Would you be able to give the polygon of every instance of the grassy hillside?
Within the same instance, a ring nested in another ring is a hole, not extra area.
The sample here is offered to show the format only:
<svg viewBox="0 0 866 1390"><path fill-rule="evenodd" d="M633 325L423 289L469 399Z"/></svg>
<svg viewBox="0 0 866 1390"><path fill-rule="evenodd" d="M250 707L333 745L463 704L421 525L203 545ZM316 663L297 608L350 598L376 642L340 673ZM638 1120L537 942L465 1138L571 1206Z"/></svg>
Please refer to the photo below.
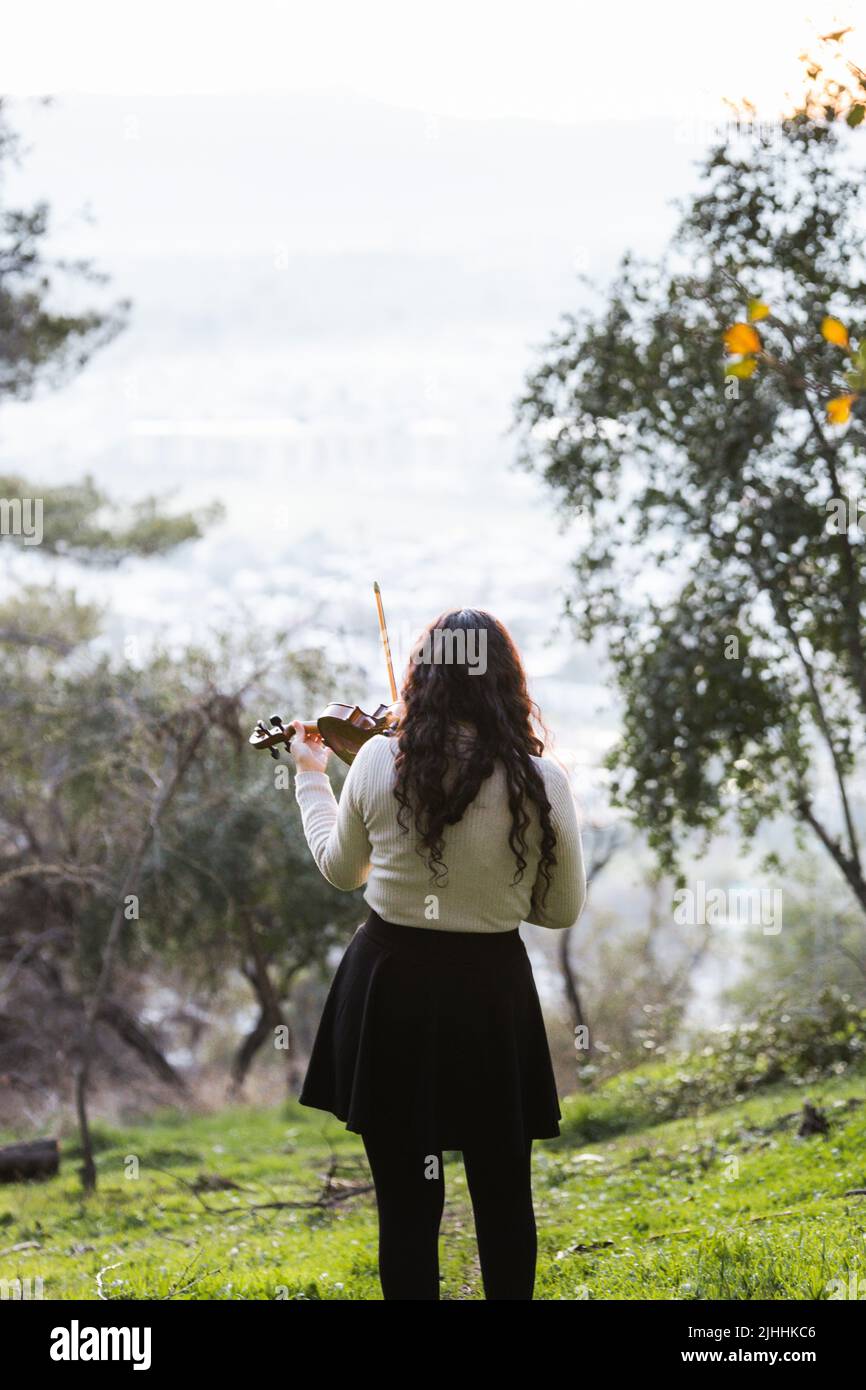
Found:
<svg viewBox="0 0 866 1390"><path fill-rule="evenodd" d="M829 1297L833 1280L866 1279L866 1196L845 1196L847 1189L866 1188L866 1073L810 1085L809 1098L827 1109L831 1134L801 1140L796 1133L804 1089L786 1084L708 1114L654 1124L634 1107L634 1089L665 1081L658 1068L566 1103L563 1138L536 1145L535 1190L539 1230L538 1299L808 1299ZM73 1141L66 1142L61 1178L48 1183L0 1187L0 1280L42 1276L45 1298L96 1298L99 1285L108 1296L143 1299L377 1299L375 1210L361 1143L327 1116L292 1105L277 1111L232 1110L212 1117L160 1116L147 1125L99 1133L100 1191L85 1204L80 1195ZM467 1189L459 1155L447 1155L442 1252L443 1298L476 1299L482 1296Z"/></svg>

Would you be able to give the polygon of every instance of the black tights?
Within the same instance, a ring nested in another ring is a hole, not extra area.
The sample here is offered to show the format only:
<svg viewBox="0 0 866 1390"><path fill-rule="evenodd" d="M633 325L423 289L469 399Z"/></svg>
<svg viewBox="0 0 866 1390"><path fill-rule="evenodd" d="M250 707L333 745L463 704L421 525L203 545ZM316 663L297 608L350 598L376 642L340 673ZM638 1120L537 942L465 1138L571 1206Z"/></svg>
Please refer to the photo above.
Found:
<svg viewBox="0 0 866 1390"><path fill-rule="evenodd" d="M439 1300L438 1237L444 1202L444 1170L441 1152L427 1153L392 1138L380 1138L367 1133L363 1139L375 1186L379 1220L379 1270L384 1300ZM531 1141L527 1150L514 1154L493 1145L472 1147L462 1153L474 1215L482 1276L486 1300L532 1300L537 1248L531 1185Z"/></svg>

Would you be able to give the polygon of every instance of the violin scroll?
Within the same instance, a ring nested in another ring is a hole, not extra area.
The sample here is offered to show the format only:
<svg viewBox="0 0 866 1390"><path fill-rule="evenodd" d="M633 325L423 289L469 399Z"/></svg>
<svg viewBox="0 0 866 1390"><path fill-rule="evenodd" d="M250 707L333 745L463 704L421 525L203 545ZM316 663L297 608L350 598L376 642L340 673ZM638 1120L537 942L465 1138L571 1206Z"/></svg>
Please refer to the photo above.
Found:
<svg viewBox="0 0 866 1390"><path fill-rule="evenodd" d="M284 724L280 716L272 715L267 726L262 719L257 721L249 741L251 746L268 750L273 758L279 759L279 745L284 743L287 747L295 733L295 729L289 724ZM305 733L314 733L318 731L316 722L304 722Z"/></svg>

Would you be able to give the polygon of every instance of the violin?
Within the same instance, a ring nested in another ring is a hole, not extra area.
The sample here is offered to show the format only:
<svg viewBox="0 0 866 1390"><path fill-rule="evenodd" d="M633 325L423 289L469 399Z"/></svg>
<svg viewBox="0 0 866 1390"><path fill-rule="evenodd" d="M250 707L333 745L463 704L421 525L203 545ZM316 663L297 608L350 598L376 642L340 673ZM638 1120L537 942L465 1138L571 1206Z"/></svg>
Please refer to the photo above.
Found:
<svg viewBox="0 0 866 1390"><path fill-rule="evenodd" d="M326 745L347 765L351 765L360 748L375 735L394 737L399 719L398 698L380 589L376 581L374 588L379 624L393 701L390 705L380 704L372 714L368 714L358 706L337 702L329 703L315 721L301 721L306 734L318 733ZM266 726L263 720L258 720L249 741L251 747L269 750L272 757L279 759L279 745L288 746L296 731L290 724L286 725L280 716L273 715Z"/></svg>
<svg viewBox="0 0 866 1390"><path fill-rule="evenodd" d="M315 721L301 721L306 734L318 733L329 748L347 765L351 765L361 746L375 735L394 736L398 716L392 706L382 704L371 714L367 714L360 707L334 702L327 705ZM290 743L296 731L291 725L285 726L280 716L271 716L268 727L261 719L257 722L249 741L252 747L269 749L272 757L279 758L278 745Z"/></svg>

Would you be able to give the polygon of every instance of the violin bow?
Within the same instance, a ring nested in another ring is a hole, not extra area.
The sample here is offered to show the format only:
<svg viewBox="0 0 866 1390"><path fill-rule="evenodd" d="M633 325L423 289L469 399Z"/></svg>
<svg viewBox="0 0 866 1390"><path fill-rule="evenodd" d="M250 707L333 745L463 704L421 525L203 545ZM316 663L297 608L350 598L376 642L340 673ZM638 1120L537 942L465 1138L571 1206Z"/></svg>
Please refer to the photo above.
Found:
<svg viewBox="0 0 866 1390"><path fill-rule="evenodd" d="M396 704L398 696L392 661L389 641L385 619L380 588L378 582L374 581L374 593L376 601L380 631L386 662L392 698L392 703Z"/></svg>

